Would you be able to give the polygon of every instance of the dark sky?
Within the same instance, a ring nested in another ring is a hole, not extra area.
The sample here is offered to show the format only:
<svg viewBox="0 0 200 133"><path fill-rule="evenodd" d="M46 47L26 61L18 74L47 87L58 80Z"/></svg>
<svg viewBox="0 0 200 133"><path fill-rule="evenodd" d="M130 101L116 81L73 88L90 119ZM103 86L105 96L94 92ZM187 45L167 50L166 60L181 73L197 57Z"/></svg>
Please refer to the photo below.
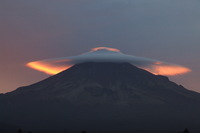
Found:
<svg viewBox="0 0 200 133"><path fill-rule="evenodd" d="M1 73L0 78L0 93L10 91L22 86L31 84L50 76L26 67L25 64L30 61L76 55L86 52L95 47L104 46L120 49L123 53L133 55L157 59L163 61L179 64L191 68L192 72L185 75L170 77L170 79L185 86L186 88L200 92L200 85L199 81L200 77L200 63L199 59L200 43L200 0L1 0L0 3L0 68Z"/></svg>

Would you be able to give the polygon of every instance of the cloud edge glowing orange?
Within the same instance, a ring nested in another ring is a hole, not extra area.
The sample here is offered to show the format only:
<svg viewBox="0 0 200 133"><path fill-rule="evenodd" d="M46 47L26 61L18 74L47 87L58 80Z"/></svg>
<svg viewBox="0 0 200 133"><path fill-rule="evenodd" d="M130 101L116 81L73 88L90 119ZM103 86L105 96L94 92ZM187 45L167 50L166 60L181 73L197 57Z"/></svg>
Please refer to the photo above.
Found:
<svg viewBox="0 0 200 133"><path fill-rule="evenodd" d="M94 48L89 52L78 56L66 57L59 58L47 60L37 61L27 63L26 66L30 67L31 68L45 73L50 75L54 75L72 67L75 64L89 61L100 62L106 61L110 60L110 62L128 62L140 68L150 72L156 75L160 75L171 76L186 74L186 73L191 72L191 69L178 65L159 61L152 59L127 55L121 54L120 50L114 48L102 47L96 47L98 48ZM107 52L105 53L100 53L103 55L101 56L100 57L98 53L95 57L95 55L98 50L103 50ZM110 53L115 52L120 54L118 54L114 55ZM94 60L91 60L91 56L92 58Z"/></svg>

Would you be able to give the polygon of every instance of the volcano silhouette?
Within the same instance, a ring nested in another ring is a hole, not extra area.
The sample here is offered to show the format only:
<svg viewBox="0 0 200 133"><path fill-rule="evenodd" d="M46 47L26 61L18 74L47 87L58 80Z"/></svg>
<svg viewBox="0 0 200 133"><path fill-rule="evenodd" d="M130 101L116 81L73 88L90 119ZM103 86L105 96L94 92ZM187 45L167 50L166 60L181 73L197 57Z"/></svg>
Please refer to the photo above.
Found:
<svg viewBox="0 0 200 133"><path fill-rule="evenodd" d="M12 92L0 95L0 123L8 123L20 127L33 130L64 130L73 131L82 130L111 132L146 132L174 132L187 128L196 131L200 131L199 125L200 121L200 94L186 89L182 86L170 81L167 77L153 74L138 68L128 63L91 62L90 62L77 64L67 70L32 85L24 87L21 87Z"/></svg>

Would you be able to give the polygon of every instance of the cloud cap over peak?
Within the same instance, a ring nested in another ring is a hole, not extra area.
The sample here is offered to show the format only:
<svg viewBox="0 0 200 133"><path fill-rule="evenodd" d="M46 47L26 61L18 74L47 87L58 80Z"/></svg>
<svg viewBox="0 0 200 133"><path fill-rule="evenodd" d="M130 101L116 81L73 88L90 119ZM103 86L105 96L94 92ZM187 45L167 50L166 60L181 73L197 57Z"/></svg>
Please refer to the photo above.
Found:
<svg viewBox="0 0 200 133"><path fill-rule="evenodd" d="M187 73L191 71L189 68L174 64L161 61L154 59L147 58L134 56L132 55L127 55L120 52L120 50L114 48L102 47L97 47L86 53L80 55L67 57L63 57L50 59L37 61L30 62L26 64L29 67L46 73L47 74L53 75L65 70L73 66L73 65L85 62L117 62L115 63L127 62L132 64L138 67L157 75L163 75L170 76L179 75Z"/></svg>

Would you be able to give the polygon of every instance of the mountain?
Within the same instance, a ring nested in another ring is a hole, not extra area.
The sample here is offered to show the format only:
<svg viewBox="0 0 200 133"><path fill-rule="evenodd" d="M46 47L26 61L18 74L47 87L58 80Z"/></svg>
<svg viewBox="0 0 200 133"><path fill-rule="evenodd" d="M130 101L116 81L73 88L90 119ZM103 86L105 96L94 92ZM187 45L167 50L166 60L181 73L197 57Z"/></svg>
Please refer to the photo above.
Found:
<svg viewBox="0 0 200 133"><path fill-rule="evenodd" d="M136 67L128 63L93 62L92 62L87 62L85 63L77 64L70 68L58 74L39 82L29 86L21 87L12 92L0 95L0 123L4 123L32 130L62 130L75 131L79 130L117 132L136 132L140 133L157 132L174 132L188 128L194 131L200 131L199 125L200 121L200 94L186 89L182 86L170 81L167 77L159 75L155 75L144 70Z"/></svg>

